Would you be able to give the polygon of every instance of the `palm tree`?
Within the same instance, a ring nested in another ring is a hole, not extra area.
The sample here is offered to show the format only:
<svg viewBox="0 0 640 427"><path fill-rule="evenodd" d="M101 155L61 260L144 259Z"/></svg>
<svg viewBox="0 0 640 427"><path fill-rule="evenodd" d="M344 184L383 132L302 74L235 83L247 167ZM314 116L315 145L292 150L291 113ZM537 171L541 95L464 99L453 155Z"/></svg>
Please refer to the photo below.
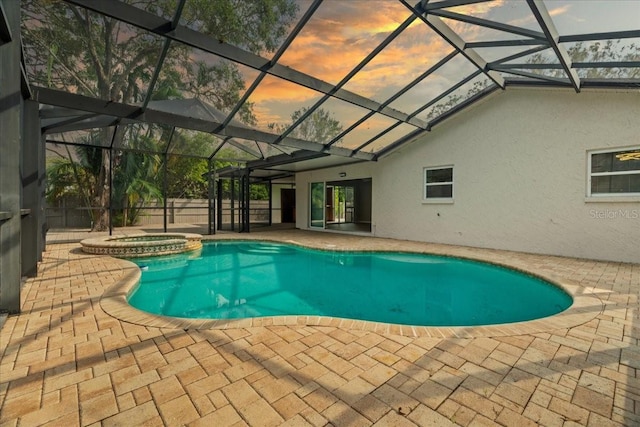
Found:
<svg viewBox="0 0 640 427"><path fill-rule="evenodd" d="M92 223L96 220L93 208L99 200L98 184L101 180L100 176L103 172L103 156L109 155L107 151L98 146L92 146L102 136L98 135L101 129L90 133L79 141L84 145L74 147L73 152L65 145L66 156L58 153L60 157L48 159L47 169L47 200L52 206L67 198L79 199L88 210ZM111 205L117 209L122 216L121 226L133 225L144 205L152 200L162 201L163 197L158 177L162 168L160 156L136 151L123 151L111 154L113 158L113 188ZM153 151L157 135L147 129L133 128L129 130L127 139L131 144L143 150Z"/></svg>

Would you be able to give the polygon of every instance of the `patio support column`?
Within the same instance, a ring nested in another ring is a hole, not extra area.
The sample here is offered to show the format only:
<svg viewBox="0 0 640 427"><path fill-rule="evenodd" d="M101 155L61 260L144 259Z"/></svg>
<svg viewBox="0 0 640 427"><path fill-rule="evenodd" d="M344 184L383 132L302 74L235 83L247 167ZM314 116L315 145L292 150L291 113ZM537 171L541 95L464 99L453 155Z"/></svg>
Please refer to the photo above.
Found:
<svg viewBox="0 0 640 427"><path fill-rule="evenodd" d="M273 203L272 199L273 193L272 182L270 179L268 182L268 225L271 226L272 224L272 211Z"/></svg>
<svg viewBox="0 0 640 427"><path fill-rule="evenodd" d="M113 205L112 201L113 195L113 148L108 148L109 158L109 169L108 173L109 177L108 183L109 181L108 207L109 235L111 236L113 233Z"/></svg>
<svg viewBox="0 0 640 427"><path fill-rule="evenodd" d="M6 20L8 26L10 39L3 38L0 45L0 98L3 104L0 110L0 187L0 310L15 313L20 313L21 249L21 218L20 211L21 205L20 158L22 139L20 124L23 99L21 92L20 29L20 2L9 0L0 0L0 19Z"/></svg>
<svg viewBox="0 0 640 427"><path fill-rule="evenodd" d="M222 180L220 179L215 183L217 190L217 224L218 230L222 230L223 216L222 204L223 200L222 197L223 193L222 188Z"/></svg>
<svg viewBox="0 0 640 427"><path fill-rule="evenodd" d="M44 211L43 207L45 170L41 165L44 154L44 144L41 139L39 113L39 104L33 101L24 101L22 112L22 139L21 162L21 183L22 189L21 212L21 250L22 276L35 277L37 273L37 262L41 259L41 255L44 237L43 233Z"/></svg>
<svg viewBox="0 0 640 427"><path fill-rule="evenodd" d="M216 190L215 169L215 165L213 159L209 157L208 162L208 171L207 175L208 179L207 181L208 187L208 234L216 234Z"/></svg>
<svg viewBox="0 0 640 427"><path fill-rule="evenodd" d="M162 192L163 202L163 230L166 234L167 230L167 196L168 188L167 165L167 161L168 159L166 151L163 155L163 188Z"/></svg>
<svg viewBox="0 0 640 427"><path fill-rule="evenodd" d="M244 232L249 233L250 231L250 173L250 169L247 168L244 177L244 181L245 185L244 189L245 207L245 223Z"/></svg>
<svg viewBox="0 0 640 427"><path fill-rule="evenodd" d="M231 221L231 231L235 231L235 208L234 210L235 204L235 190L236 182L235 173L232 173L231 177L230 186L230 199Z"/></svg>

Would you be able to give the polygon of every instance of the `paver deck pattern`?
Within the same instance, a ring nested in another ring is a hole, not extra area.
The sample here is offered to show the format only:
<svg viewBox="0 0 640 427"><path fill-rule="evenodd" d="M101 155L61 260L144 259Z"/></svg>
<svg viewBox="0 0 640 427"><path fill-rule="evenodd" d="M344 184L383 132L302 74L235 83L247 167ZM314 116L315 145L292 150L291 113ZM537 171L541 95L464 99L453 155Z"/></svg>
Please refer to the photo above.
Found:
<svg viewBox="0 0 640 427"><path fill-rule="evenodd" d="M104 295L132 274L130 263L109 257L83 254L78 243L49 244L36 278L27 280L22 291L22 314L9 317L0 334L0 426L62 425L121 426L143 425L196 426L350 426L549 425L626 426L640 425L640 265L606 262L293 230L257 233L250 236L326 248L408 250L476 257L532 271L572 284L574 295L583 294L597 303L582 309L583 323L557 321L531 329L526 323L507 326L500 331L469 328L467 336L446 329L420 334L394 327L367 328L357 323L328 318L237 323L199 329L149 326L145 320L135 323L107 314L101 304ZM226 234L214 238L248 238L244 235Z"/></svg>

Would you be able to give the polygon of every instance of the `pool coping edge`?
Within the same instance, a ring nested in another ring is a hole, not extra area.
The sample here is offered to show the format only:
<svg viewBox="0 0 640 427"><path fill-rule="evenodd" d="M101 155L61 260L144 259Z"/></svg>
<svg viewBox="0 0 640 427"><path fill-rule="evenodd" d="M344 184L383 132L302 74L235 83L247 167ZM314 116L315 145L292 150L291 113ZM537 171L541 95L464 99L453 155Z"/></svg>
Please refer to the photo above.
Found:
<svg viewBox="0 0 640 427"><path fill-rule="evenodd" d="M569 281L506 262L500 263L487 257L462 255L452 253L444 254L428 251L423 252L408 250L404 253L421 253L467 259L483 262L511 269L540 278L566 291L573 299L572 305L562 312L548 317L527 321L502 324L475 326L454 326L448 327L405 325L323 316L294 315L237 319L191 319L151 314L135 308L128 303L128 296L138 287L141 274L140 268L132 262L123 259L113 258L121 263L123 277L105 291L100 300L100 305L105 313L124 322L150 327L188 330L229 329L272 326L322 326L414 337L459 338L491 337L530 334L570 328L589 322L604 310L604 304L597 296L585 287ZM326 249L296 242L273 239L231 239L239 241L266 241L285 244L291 244L312 249L341 251L335 248Z"/></svg>

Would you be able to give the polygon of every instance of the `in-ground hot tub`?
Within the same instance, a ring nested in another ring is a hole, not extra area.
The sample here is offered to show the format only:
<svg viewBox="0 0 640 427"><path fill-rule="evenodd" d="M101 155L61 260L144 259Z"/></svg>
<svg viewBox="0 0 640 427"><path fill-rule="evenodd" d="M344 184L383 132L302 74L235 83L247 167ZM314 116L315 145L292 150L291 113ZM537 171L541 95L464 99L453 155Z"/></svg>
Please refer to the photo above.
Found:
<svg viewBox="0 0 640 427"><path fill-rule="evenodd" d="M118 235L86 239L81 241L82 248L84 252L93 254L106 255L123 258L143 257L175 254L197 250L202 248L202 235L193 233L155 233L151 234L141 233L140 234Z"/></svg>

